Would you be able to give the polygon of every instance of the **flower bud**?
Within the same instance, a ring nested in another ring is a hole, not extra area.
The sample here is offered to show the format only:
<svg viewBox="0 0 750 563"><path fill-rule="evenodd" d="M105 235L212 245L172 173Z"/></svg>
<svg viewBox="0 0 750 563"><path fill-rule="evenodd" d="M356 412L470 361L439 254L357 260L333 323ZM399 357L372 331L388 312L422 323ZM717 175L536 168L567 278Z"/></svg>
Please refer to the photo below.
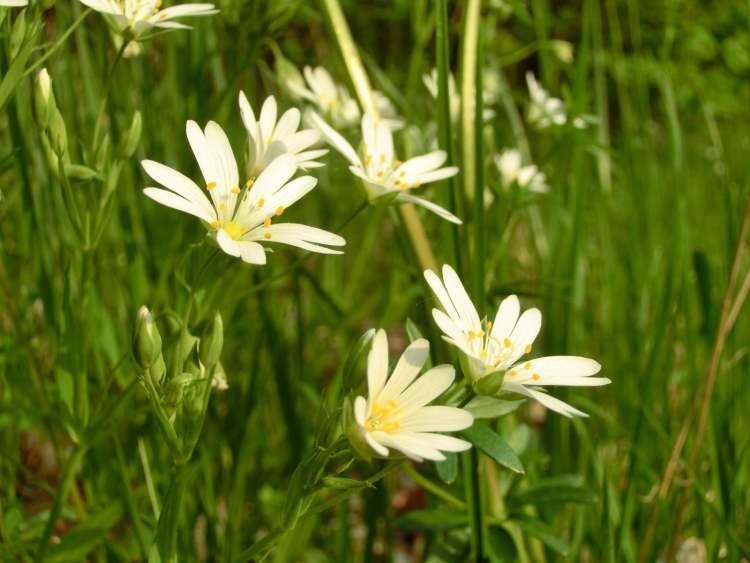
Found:
<svg viewBox="0 0 750 563"><path fill-rule="evenodd" d="M278 81L291 97L296 101L303 99L299 92L306 90L304 78L295 66L279 52L276 52L275 59L275 69Z"/></svg>
<svg viewBox="0 0 750 563"><path fill-rule="evenodd" d="M122 152L124 157L128 158L132 157L136 150L140 141L142 129L142 119L140 111L136 111L131 122L131 124L127 134L123 139Z"/></svg>
<svg viewBox="0 0 750 563"><path fill-rule="evenodd" d="M98 172L90 168L83 165L75 164L65 165L65 172L66 176L72 179L81 180L85 181L94 179L98 177Z"/></svg>
<svg viewBox="0 0 750 563"><path fill-rule="evenodd" d="M498 371L487 375L478 379L474 385L477 395L496 396L501 391L503 382L504 381L505 371Z"/></svg>
<svg viewBox="0 0 750 563"><path fill-rule="evenodd" d="M67 136L65 123L59 111L54 111L50 117L48 127L49 125L49 133L50 143L53 150L57 155L64 155L67 151Z"/></svg>
<svg viewBox="0 0 750 563"><path fill-rule="evenodd" d="M213 320L208 324L202 336L198 345L200 362L208 369L216 365L219 361L223 345L223 323L220 313L217 311L214 316Z"/></svg>
<svg viewBox="0 0 750 563"><path fill-rule="evenodd" d="M133 354L136 361L142 369L147 370L156 363L161 354L162 343L161 338L150 311L143 305L138 312L134 329L133 338Z"/></svg>
<svg viewBox="0 0 750 563"><path fill-rule="evenodd" d="M52 113L56 107L54 98L52 91L51 79L45 67L37 73L36 80L36 86L34 96L35 112L38 124L43 128L47 127Z"/></svg>
<svg viewBox="0 0 750 563"><path fill-rule="evenodd" d="M552 50L555 55L561 62L570 64L573 60L574 56L574 50L573 46L570 42L562 40L552 40L551 43Z"/></svg>

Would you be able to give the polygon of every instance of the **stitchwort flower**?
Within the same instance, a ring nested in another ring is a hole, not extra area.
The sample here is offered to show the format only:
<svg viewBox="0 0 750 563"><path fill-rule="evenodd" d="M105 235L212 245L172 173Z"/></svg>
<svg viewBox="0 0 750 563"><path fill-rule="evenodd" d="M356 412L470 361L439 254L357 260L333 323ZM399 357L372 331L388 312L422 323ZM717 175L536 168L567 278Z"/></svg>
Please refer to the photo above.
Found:
<svg viewBox="0 0 750 563"><path fill-rule="evenodd" d="M319 115L312 113L310 117L311 121L321 132L326 140L349 161L351 172L362 180L370 202L393 193L397 201L412 203L423 207L443 218L459 225L462 221L443 208L423 198L408 193L422 185L451 177L458 173L458 168L454 166L442 167L447 158L445 151L437 150L421 156L414 157L403 162L396 159L391 128L382 120L377 120L367 113L362 119L361 128L362 134L361 157L348 141L330 126Z"/></svg>
<svg viewBox="0 0 750 563"><path fill-rule="evenodd" d="M391 448L416 461L445 459L443 451L455 452L467 450L472 446L468 441L438 433L462 430L472 425L473 417L467 410L446 406L426 406L449 388L455 378L455 369L449 365L436 366L417 378L429 354L429 343L423 339L416 340L406 349L389 378L388 373L388 345L386 333L381 329L376 333L367 362L368 397L359 396L354 400L353 411L355 423L353 445L364 439L364 443L378 456L388 457Z"/></svg>
<svg viewBox="0 0 750 563"><path fill-rule="evenodd" d="M502 301L493 321L480 318L456 272L448 264L442 267L442 280L431 270L424 271L424 276L444 310L433 309L433 318L444 334L444 339L458 348L462 355L462 363L468 376L475 382L493 374L504 374L501 391L516 393L535 399L549 409L569 417L588 415L545 392L541 388L548 386L599 386L611 383L608 378L592 377L602 369L599 363L591 359L573 356L553 356L521 361L522 356L531 352L533 343L540 330L542 317L541 312L534 307L520 314L520 304L517 296L512 295Z"/></svg>
<svg viewBox="0 0 750 563"><path fill-rule="evenodd" d="M524 166L522 157L520 151L514 148L505 150L500 154L493 157L494 162L496 167L500 173L503 187L507 189L515 183L521 188L536 193L546 193L550 190L546 182L546 175L540 171L537 166L532 164Z"/></svg>
<svg viewBox="0 0 750 563"><path fill-rule="evenodd" d="M266 264L266 250L260 242L277 242L299 247L310 251L329 254L342 253L327 246L344 246L344 238L327 231L301 224L289 223L273 224L285 210L315 187L317 180L309 175L291 180L299 166L294 154L283 154L275 158L257 178L251 178L241 185L236 161L227 136L217 123L209 122L204 131L193 121L188 121L186 129L187 137L202 173L208 195L193 181L179 172L162 164L148 160L141 163L149 176L167 189L148 187L143 191L147 196L164 205L195 216L203 221L222 250L249 263Z"/></svg>

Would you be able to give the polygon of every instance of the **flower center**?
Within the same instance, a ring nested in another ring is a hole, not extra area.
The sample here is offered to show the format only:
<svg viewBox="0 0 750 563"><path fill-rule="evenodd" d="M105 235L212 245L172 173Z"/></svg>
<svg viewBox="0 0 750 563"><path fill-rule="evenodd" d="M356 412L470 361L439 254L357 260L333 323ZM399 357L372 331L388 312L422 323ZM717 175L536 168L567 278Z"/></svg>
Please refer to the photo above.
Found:
<svg viewBox="0 0 750 563"><path fill-rule="evenodd" d="M233 221L226 221L222 226L223 230L234 240L239 240L249 229L245 226L240 224Z"/></svg>
<svg viewBox="0 0 750 563"><path fill-rule="evenodd" d="M492 322L486 319L482 321L482 330L477 331L473 330L469 330L467 334L472 347L476 352L479 357L486 365L496 369L513 357L517 348L517 344L507 337L501 341L496 338L491 336ZM524 350L526 354L531 352L531 345L527 345Z"/></svg>
<svg viewBox="0 0 750 563"><path fill-rule="evenodd" d="M389 400L384 403L374 403L372 411L365 423L365 428L367 432L380 431L390 433L397 431L400 427L399 415L401 414L401 410L398 404L394 400Z"/></svg>

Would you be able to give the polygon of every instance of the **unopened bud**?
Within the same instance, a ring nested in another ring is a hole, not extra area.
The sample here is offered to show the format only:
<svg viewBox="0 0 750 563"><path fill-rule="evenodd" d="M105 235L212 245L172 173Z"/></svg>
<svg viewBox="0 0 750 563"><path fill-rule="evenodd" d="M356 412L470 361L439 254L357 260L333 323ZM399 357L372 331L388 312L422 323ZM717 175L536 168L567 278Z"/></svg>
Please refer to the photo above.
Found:
<svg viewBox="0 0 750 563"><path fill-rule="evenodd" d="M65 172L68 177L72 179L81 180L91 180L98 177L98 172L86 166L75 164L65 165Z"/></svg>
<svg viewBox="0 0 750 563"><path fill-rule="evenodd" d="M551 45L553 52L558 59L562 62L567 63L572 63L574 56L574 47L570 42L562 40L552 40Z"/></svg>
<svg viewBox="0 0 750 563"><path fill-rule="evenodd" d="M50 143L53 150L57 155L64 155L67 151L67 136L65 123L59 111L55 111L50 115L49 124L49 131Z"/></svg>
<svg viewBox="0 0 750 563"><path fill-rule="evenodd" d="M140 111L136 111L134 115L129 129L127 134L124 138L123 147L123 154L126 159L132 157L136 150L140 141L142 129L142 119Z"/></svg>
<svg viewBox="0 0 750 563"><path fill-rule="evenodd" d="M219 361L223 345L223 322L220 314L217 310L213 319L207 326L201 338L198 346L199 350L199 357L200 361L206 368L210 368L216 365Z"/></svg>
<svg viewBox="0 0 750 563"><path fill-rule="evenodd" d="M155 364L161 355L162 340L157 327L149 310L143 305L138 312L134 329L133 338L133 354L136 361L142 369L147 370Z"/></svg>
<svg viewBox="0 0 750 563"><path fill-rule="evenodd" d="M498 371L487 375L478 379L475 384L474 387L478 395L495 396L501 391L503 382L504 381L505 371Z"/></svg>
<svg viewBox="0 0 750 563"><path fill-rule="evenodd" d="M302 91L306 90L305 80L294 64L277 52L275 58L275 68L278 81L287 91L290 96L295 100L300 100Z"/></svg>
<svg viewBox="0 0 750 563"><path fill-rule="evenodd" d="M55 106L54 99L52 95L52 90L51 79L46 69L45 67L37 73L36 80L36 85L34 97L35 111L38 123L42 128L46 128L49 122L50 116Z"/></svg>

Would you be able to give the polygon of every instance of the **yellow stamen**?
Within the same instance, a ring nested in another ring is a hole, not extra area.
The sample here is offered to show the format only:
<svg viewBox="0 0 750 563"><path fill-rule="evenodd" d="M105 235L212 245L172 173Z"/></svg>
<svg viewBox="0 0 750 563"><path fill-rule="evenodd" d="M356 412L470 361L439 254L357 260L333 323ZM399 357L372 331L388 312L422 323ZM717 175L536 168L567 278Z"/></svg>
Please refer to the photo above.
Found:
<svg viewBox="0 0 750 563"><path fill-rule="evenodd" d="M505 338L504 341L504 345L506 348L510 348L512 345L512 343L510 339L509 338Z"/></svg>
<svg viewBox="0 0 750 563"><path fill-rule="evenodd" d="M528 370L529 368L530 370L531 364L530 362L526 362L524 365L524 369Z"/></svg>
<svg viewBox="0 0 750 563"><path fill-rule="evenodd" d="M257 203L257 206L259 209L263 207L265 203L265 199L264 198L260 198Z"/></svg>
<svg viewBox="0 0 750 563"><path fill-rule="evenodd" d="M532 350L532 345L530 344L526 346L524 352L527 354L531 352Z"/></svg>
<svg viewBox="0 0 750 563"><path fill-rule="evenodd" d="M263 234L266 239L271 239L272 237L272 233L268 232L267 232Z"/></svg>
<svg viewBox="0 0 750 563"><path fill-rule="evenodd" d="M279 206L276 210L275 215L277 216L281 216L285 210L286 209L282 206Z"/></svg>
<svg viewBox="0 0 750 563"><path fill-rule="evenodd" d="M220 202L222 203L219 203L218 208L219 211L222 211L226 209L226 204L224 202Z"/></svg>
<svg viewBox="0 0 750 563"><path fill-rule="evenodd" d="M245 184L245 188L250 189L252 186L254 182L254 180L255 179L251 178L247 180Z"/></svg>
<svg viewBox="0 0 750 563"><path fill-rule="evenodd" d="M396 168L402 165L403 164L402 161L398 160L395 160L394 163L393 163Z"/></svg>
<svg viewBox="0 0 750 563"><path fill-rule="evenodd" d="M236 194L240 193L241 190L240 190L239 186L235 186L231 188L231 192Z"/></svg>
<svg viewBox="0 0 750 563"><path fill-rule="evenodd" d="M414 188L419 188L421 185L421 183L417 181L412 184L413 189Z"/></svg>
<svg viewBox="0 0 750 563"><path fill-rule="evenodd" d="M534 373L532 376L532 379L536 381L540 379L540 375L538 373Z"/></svg>
<svg viewBox="0 0 750 563"><path fill-rule="evenodd" d="M381 164L385 162L385 155L383 154L381 154L379 158L379 161Z"/></svg>
<svg viewBox="0 0 750 563"><path fill-rule="evenodd" d="M206 188L207 186L207 190L212 190L216 187L217 183L215 182L208 182Z"/></svg>
<svg viewBox="0 0 750 563"><path fill-rule="evenodd" d="M267 216L263 223L264 227L270 227L272 223L271 217L269 216L268 218Z"/></svg>
<svg viewBox="0 0 750 563"><path fill-rule="evenodd" d="M219 221L215 220L211 222L210 225L213 228L218 228L220 225Z"/></svg>
<svg viewBox="0 0 750 563"><path fill-rule="evenodd" d="M383 171L378 171L376 175L377 177L382 178L384 175Z"/></svg>

